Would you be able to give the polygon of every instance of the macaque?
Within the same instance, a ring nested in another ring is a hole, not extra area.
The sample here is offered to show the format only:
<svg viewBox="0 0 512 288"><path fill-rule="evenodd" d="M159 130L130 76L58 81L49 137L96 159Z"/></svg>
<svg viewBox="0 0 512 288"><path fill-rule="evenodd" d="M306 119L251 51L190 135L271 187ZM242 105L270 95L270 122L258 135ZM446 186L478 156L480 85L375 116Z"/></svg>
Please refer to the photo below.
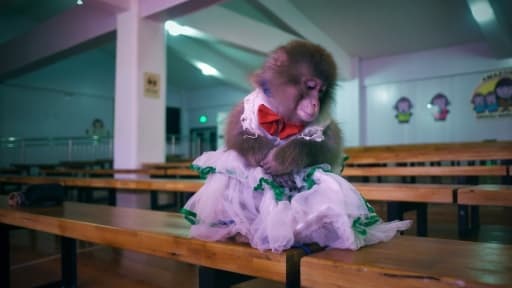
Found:
<svg viewBox="0 0 512 288"><path fill-rule="evenodd" d="M266 60L261 70L255 73L252 78L253 84L265 94L265 105L279 116L279 120L272 124L274 129L266 130L268 138L243 128L244 102L238 104L230 114L225 135L227 148L235 150L246 160L246 164L253 167L258 166L262 167L266 173L272 175L277 182L289 187L294 185L289 182L294 172L309 166L326 163L333 168L340 166L342 151L341 131L330 115L330 106L334 99L333 95L336 84L336 65L331 55L320 46L306 41L293 41L276 49ZM297 127L295 135L286 133L279 135L285 126ZM319 130L309 129L314 132L307 132L309 127L321 128ZM319 134L314 137L308 137L310 133Z"/></svg>
<svg viewBox="0 0 512 288"><path fill-rule="evenodd" d="M298 244L317 243L322 246L356 250L360 247L391 239L398 232L410 227L410 221L383 222L355 188L336 172L341 167L342 148L341 131L330 114L336 80L336 66L331 55L320 46L304 41L292 41L271 53L260 70L253 75L252 80L256 88L235 107L229 116L225 136L226 148L204 153L194 161L193 165L197 170L209 173L204 185L185 205L182 211L192 225L190 232L191 237L212 241L233 239L242 242L248 242L257 249L279 252ZM325 164L330 165L333 173L329 173Z"/></svg>

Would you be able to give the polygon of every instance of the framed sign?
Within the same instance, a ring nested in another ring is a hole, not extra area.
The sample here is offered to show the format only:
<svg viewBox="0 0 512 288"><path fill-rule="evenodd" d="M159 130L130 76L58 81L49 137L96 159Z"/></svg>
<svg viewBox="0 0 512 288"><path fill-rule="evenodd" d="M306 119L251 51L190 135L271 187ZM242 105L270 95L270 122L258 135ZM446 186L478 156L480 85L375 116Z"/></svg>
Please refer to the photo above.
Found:
<svg viewBox="0 0 512 288"><path fill-rule="evenodd" d="M156 73L146 72L144 72L144 87L143 85L144 92L144 96L146 97L155 98L159 98L160 96L160 75Z"/></svg>

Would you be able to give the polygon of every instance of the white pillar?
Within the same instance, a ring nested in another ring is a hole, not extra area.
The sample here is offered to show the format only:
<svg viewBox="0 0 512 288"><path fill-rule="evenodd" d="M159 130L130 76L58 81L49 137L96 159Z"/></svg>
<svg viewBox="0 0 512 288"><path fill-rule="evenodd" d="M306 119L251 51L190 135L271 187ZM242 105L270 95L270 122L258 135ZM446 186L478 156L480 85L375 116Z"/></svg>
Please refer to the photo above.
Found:
<svg viewBox="0 0 512 288"><path fill-rule="evenodd" d="M142 163L151 162L165 162L165 124L166 90L166 57L164 24L152 20L139 18L139 1L132 1L132 5L129 11L120 13L117 18L115 105L114 145L114 169L139 168ZM149 207L149 194L137 192L127 193L118 193L118 206L124 206L145 208Z"/></svg>

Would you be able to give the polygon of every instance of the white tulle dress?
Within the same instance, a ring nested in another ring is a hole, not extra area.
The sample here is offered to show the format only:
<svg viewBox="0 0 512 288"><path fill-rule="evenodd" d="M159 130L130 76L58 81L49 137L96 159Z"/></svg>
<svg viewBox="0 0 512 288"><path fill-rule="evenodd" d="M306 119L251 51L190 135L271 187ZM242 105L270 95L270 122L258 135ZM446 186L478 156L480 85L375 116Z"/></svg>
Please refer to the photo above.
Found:
<svg viewBox="0 0 512 288"><path fill-rule="evenodd" d="M193 167L207 178L203 187L191 197L182 210L187 220L193 224L190 233L191 237L213 241L221 241L240 234L246 237L252 246L260 250L269 250L279 252L292 246L315 242L323 246L354 250L364 246L391 239L399 231L405 230L411 225L410 221L383 222L373 209L354 187L337 173L330 172L330 165L320 165L303 169L294 175L298 188L291 191L275 183L270 175L265 174L261 167L247 167L244 160L236 151L223 149L211 152L206 152L193 162ZM260 137L266 137L263 132L250 127L253 109L262 100L261 91L257 90L245 98L245 110L242 120L243 125ZM308 131L309 135L297 135L297 137L316 137ZM311 141L323 141L319 138Z"/></svg>

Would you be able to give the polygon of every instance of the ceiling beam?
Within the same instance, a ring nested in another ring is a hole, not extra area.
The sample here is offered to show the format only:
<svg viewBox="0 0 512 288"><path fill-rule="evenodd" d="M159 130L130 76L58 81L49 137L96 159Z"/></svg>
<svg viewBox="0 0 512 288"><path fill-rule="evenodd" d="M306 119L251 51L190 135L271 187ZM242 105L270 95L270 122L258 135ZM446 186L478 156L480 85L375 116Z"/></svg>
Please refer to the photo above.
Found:
<svg viewBox="0 0 512 288"><path fill-rule="evenodd" d="M195 62L198 61L208 64L216 68L222 75L217 78L227 83L246 90L250 90L251 88L249 80L249 76L252 71L251 67L244 67L234 62L220 54L202 40L194 39L185 36L181 36L178 38L171 38L167 40L167 45L185 60L195 66ZM169 69L168 74L175 72Z"/></svg>
<svg viewBox="0 0 512 288"><path fill-rule="evenodd" d="M214 6L207 9L188 15L177 20L181 24L187 25L197 29L218 39L242 48L262 54L266 54L272 51L278 46L297 38L297 37L271 26L251 19L219 6Z"/></svg>
<svg viewBox="0 0 512 288"><path fill-rule="evenodd" d="M331 53L337 63L338 69L338 77L342 80L348 80L353 78L354 74L352 67L353 63L351 57L333 40L324 32L317 27L292 4L287 0L258 0L263 6L289 26L292 27L301 35L306 39L321 45Z"/></svg>
<svg viewBox="0 0 512 288"><path fill-rule="evenodd" d="M28 65L72 48L81 43L89 41L113 31L116 23L115 18L110 12L107 12L90 7L85 7L77 6L35 27L28 32L18 36L6 42L0 46L0 79L12 74Z"/></svg>
<svg viewBox="0 0 512 288"><path fill-rule="evenodd" d="M495 17L483 22L476 21L480 28L490 47L497 58L507 58L512 57L512 20L510 16L510 12L512 8L512 5L510 1L500 1L478 0L466 0L470 9L473 10L475 4L488 4L492 9Z"/></svg>
<svg viewBox="0 0 512 288"><path fill-rule="evenodd" d="M22 71L36 69L43 64L47 64L47 59L54 61L61 55L68 55L70 51L81 51L77 47L98 39L116 30L116 13L127 10L137 1L139 5L141 17L170 14L180 16L191 11L205 7L217 2L218 0L193 1L189 0L154 0L150 1L142 0L86 0L83 5L76 6L38 25L31 30L0 45L0 80L17 75ZM192 5L187 2L194 2Z"/></svg>

